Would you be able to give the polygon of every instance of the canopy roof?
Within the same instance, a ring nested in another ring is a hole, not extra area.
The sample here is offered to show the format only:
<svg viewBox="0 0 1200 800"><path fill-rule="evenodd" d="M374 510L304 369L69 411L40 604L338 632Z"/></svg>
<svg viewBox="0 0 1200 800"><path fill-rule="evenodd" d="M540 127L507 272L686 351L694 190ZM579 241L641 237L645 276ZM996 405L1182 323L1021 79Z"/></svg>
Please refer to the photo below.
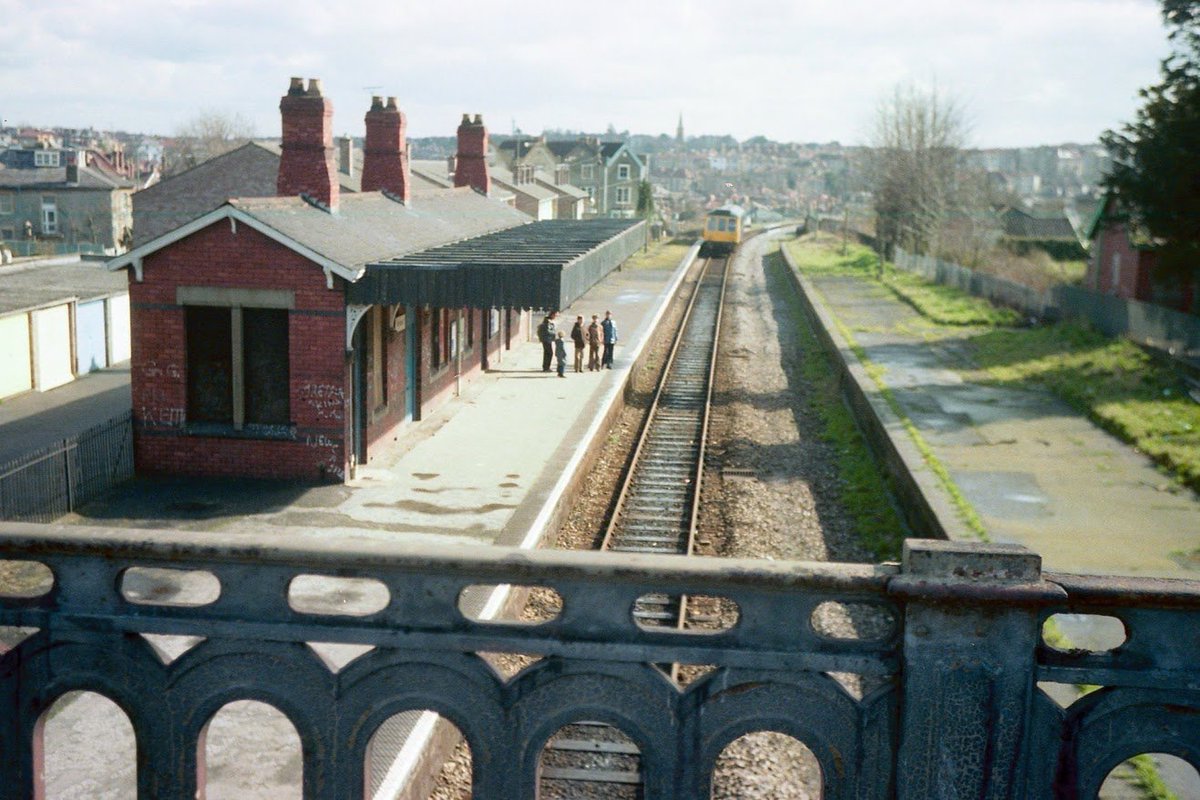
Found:
<svg viewBox="0 0 1200 800"><path fill-rule="evenodd" d="M562 309L571 303L640 248L645 242L644 220L595 219L539 221L393 259L368 264L362 278L347 287L347 302L358 304L399 304L441 307Z"/></svg>

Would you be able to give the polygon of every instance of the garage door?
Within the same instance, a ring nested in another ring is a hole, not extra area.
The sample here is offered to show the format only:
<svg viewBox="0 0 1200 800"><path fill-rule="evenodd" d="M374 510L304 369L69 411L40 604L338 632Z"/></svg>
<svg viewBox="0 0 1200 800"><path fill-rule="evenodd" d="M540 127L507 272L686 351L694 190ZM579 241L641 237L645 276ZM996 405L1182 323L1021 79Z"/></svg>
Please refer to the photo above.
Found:
<svg viewBox="0 0 1200 800"><path fill-rule="evenodd" d="M34 363L34 388L43 391L68 383L73 379L69 306L63 305L32 312Z"/></svg>
<svg viewBox="0 0 1200 800"><path fill-rule="evenodd" d="M19 313L0 318L0 399L32 389L32 375L30 367L30 342L28 313Z"/></svg>
<svg viewBox="0 0 1200 800"><path fill-rule="evenodd" d="M77 304L76 323L76 373L82 375L107 366L107 352L105 315L105 300L100 300Z"/></svg>

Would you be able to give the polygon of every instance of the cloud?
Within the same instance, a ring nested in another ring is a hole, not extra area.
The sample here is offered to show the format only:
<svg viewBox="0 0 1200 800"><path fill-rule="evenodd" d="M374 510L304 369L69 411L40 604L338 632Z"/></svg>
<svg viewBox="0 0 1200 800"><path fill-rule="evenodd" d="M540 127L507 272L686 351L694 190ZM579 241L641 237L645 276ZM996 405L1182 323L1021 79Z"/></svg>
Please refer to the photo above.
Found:
<svg viewBox="0 0 1200 800"><path fill-rule="evenodd" d="M993 145L1088 139L1130 117L1137 106L1136 89L1153 81L1166 45L1157 4L1149 0L870 0L745 0L738 4L612 0L603 4L532 0L517 5L468 0L453 3L206 0L165 4L146 0L63 0L53 3L0 0L0 97L5 118L49 125L100 125L168 134L200 108L224 109L250 118L264 135L278 132L277 104L291 74L321 77L336 106L336 130L358 133L372 91L397 95L409 115L411 135L451 134L461 111L482 112L495 129L556 127L671 132L681 111L688 131L801 140L858 140L879 97L900 80L932 81L968 101L979 143Z"/></svg>

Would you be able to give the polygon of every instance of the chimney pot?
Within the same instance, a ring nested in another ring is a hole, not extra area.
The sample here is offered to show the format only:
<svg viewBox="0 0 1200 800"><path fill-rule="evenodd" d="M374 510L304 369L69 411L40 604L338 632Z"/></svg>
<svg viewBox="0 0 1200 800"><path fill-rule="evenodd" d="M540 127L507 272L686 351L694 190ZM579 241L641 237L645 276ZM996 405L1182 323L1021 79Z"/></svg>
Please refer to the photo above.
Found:
<svg viewBox="0 0 1200 800"><path fill-rule="evenodd" d="M462 116L461 124L466 125L471 125L470 114L464 113Z"/></svg>
<svg viewBox="0 0 1200 800"><path fill-rule="evenodd" d="M474 125L483 125L482 115L477 113L474 119Z"/></svg>
<svg viewBox="0 0 1200 800"><path fill-rule="evenodd" d="M390 110L398 110L397 98L393 96L389 96L387 99L387 108Z"/></svg>
<svg viewBox="0 0 1200 800"><path fill-rule="evenodd" d="M371 103L371 110L383 109L383 104L382 97L377 95L373 95Z"/></svg>
<svg viewBox="0 0 1200 800"><path fill-rule="evenodd" d="M322 87L320 79L316 78L310 78L308 86L307 95L313 97L322 97Z"/></svg>
<svg viewBox="0 0 1200 800"><path fill-rule="evenodd" d="M300 77L290 77L290 85L287 94L290 95L302 95L304 92L304 88L303 79Z"/></svg>
<svg viewBox="0 0 1200 800"><path fill-rule="evenodd" d="M477 114L473 123L469 114L464 114L462 122L457 131L457 154L454 181L456 187L470 186L483 195L488 196L490 189L490 179L487 160L488 154L488 133L482 122L482 116Z"/></svg>

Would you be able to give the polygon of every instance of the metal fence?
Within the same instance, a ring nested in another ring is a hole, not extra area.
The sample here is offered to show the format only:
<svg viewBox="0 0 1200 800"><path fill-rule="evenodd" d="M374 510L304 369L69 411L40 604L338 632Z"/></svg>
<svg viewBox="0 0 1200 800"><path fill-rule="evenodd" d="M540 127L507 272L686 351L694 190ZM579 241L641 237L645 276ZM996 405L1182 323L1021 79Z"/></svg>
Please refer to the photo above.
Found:
<svg viewBox="0 0 1200 800"><path fill-rule="evenodd" d="M1018 546L908 540L901 565L826 564L434 546L377 539L296 540L279 534L124 530L0 523L0 550L11 563L39 562L46 577L36 588L0 585L0 625L38 629L0 657L0 800L42 796L42 721L57 699L74 688L102 693L127 713L136 738L138 798L193 798L203 789L206 722L227 702L251 698L281 710L300 738L303 796L309 800L363 798L372 736L395 714L428 709L452 721L465 736L472 755L473 796L482 800L535 798L540 752L557 729L583 719L619 727L639 749L647 798L709 798L714 763L726 746L748 731L773 730L804 741L820 765L823 795L830 800L1093 797L1111 768L1137 753L1170 753L1200 765L1200 582L1042 574L1038 556ZM721 597L737 606L738 623L720 631L671 632L638 626L630 611L639 597L658 592ZM534 625L473 618L461 609L462 593L478 585L546 586L561 598L557 617ZM1124 635L1092 649L1068 649L1044 633L1044 622L1064 615L1105 618ZM307 642L369 645L372 649L334 672ZM198 636L200 641L176 660L162 659L140 633ZM504 678L479 653L525 653L541 659L515 676ZM367 579L380 596L367 610L345 606L347 578ZM708 665L712 671L687 686L674 683L656 665L674 662ZM879 622L850 633L831 630L821 621L827 607ZM1075 683L1103 688L1057 702L1042 687ZM860 676L861 690L851 692L834 674ZM319 585L299 602L296 581Z"/></svg>
<svg viewBox="0 0 1200 800"><path fill-rule="evenodd" d="M50 522L94 499L115 485L133 476L132 413L126 413L45 448L40 449L0 466L0 520Z"/></svg>

